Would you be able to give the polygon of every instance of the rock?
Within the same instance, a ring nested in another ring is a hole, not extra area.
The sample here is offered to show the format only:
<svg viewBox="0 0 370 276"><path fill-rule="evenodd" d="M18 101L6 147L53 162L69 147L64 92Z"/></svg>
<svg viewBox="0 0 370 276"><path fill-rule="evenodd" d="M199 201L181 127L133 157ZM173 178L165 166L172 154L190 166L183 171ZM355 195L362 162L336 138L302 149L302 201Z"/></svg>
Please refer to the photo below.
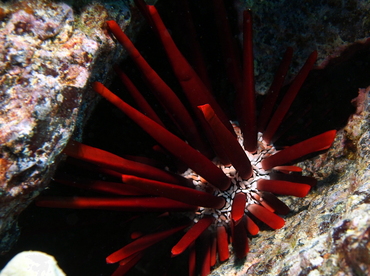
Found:
<svg viewBox="0 0 370 276"><path fill-rule="evenodd" d="M369 3L366 1L354 1L350 0L345 2L332 0L328 1L311 1L303 3L299 1L285 1L287 0L271 1L236 0L234 4L238 13L239 23L239 29L241 29L242 19L241 12L247 8L252 10L254 15L254 40L256 44L255 51L255 68L257 91L262 92L266 91L271 81L279 63L277 57L282 57L287 46L294 47L294 60L292 73L297 72L308 56L313 50L317 50L319 55L317 64L321 64L326 61L329 57L339 56L340 52L353 42L358 41L368 36L368 31L370 22L368 17Z"/></svg>
<svg viewBox="0 0 370 276"><path fill-rule="evenodd" d="M251 251L242 267L236 268L233 259L213 271L211 275L330 275L369 275L370 215L369 195L370 185L370 128L369 124L370 114L369 94L370 88L359 90L359 95L356 99L357 113L353 115L344 129L338 132L336 139L331 149L326 153L299 165L304 167L307 174L313 175L320 180L316 188L305 198L282 198L293 211L285 219L287 224L279 231L265 231L251 239Z"/></svg>
<svg viewBox="0 0 370 276"><path fill-rule="evenodd" d="M42 252L34 251L25 251L16 255L5 267L0 273L0 276L35 276L39 275L58 276L65 276L65 274L59 267L54 257Z"/></svg>
<svg viewBox="0 0 370 276"><path fill-rule="evenodd" d="M105 28L106 19L115 18L124 29L131 20L129 9L124 6L111 6L107 8L100 4L94 3L82 9L80 14L75 14L70 6L63 3L56 3L44 0L12 2L7 4L0 4L0 209L0 252L7 251L16 239L17 230L15 222L19 214L46 186L52 176L59 161L59 155L75 129L76 124L83 124L96 101L95 93L90 93L88 84L91 79L97 78L101 81L110 77L110 69L114 61L118 61L123 51L110 37Z"/></svg>

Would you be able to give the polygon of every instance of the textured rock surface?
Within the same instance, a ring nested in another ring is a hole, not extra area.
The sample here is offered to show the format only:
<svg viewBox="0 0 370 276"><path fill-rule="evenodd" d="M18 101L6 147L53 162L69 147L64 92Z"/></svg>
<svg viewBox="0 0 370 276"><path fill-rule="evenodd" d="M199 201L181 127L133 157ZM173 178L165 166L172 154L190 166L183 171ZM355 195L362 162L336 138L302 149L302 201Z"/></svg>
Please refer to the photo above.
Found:
<svg viewBox="0 0 370 276"><path fill-rule="evenodd" d="M66 4L40 0L14 2L7 4L0 4L0 235L1 239L0 252L7 250L16 237L17 228L14 223L17 216L47 184L53 173L58 162L57 157L72 134L79 114L81 118L89 114L88 110L95 98L85 91L90 77L104 80L108 75L112 60L117 61L122 49L117 49L104 28L104 21L113 17L124 27L130 22L130 14L125 7L113 7L111 11L99 4L93 4L82 10L81 14L75 16L72 9Z"/></svg>
<svg viewBox="0 0 370 276"><path fill-rule="evenodd" d="M365 275L370 275L370 241L369 237L370 213L369 196L370 174L370 147L370 108L368 100L369 90L361 89L357 104L357 114L353 116L346 127L338 133L336 140L331 150L323 155L303 164L307 174L315 176L320 180L316 188L305 198L283 198L292 211L288 216L284 228L277 231L266 231L251 240L250 251L244 264L236 263L232 259L214 271L211 275ZM323 2L315 1L305 2L303 8L297 8L303 3L288 1L247 1L241 0L236 2L240 12L245 7L252 8L255 16L256 72L259 84L258 90L264 92L266 80L269 76L276 52L283 52L286 45L292 46L296 49L295 58L299 62L292 66L297 66L314 49L318 49L319 57L318 64L326 65L329 59L340 55L352 42L362 40L368 36L368 1L331 1ZM355 80L363 71L365 79L370 80L366 55L356 61L356 65L338 75L339 67L334 67L334 91L348 81L353 83L343 91L352 89L354 85L364 88L363 81ZM356 74L352 74L354 67L359 68Z"/></svg>
<svg viewBox="0 0 370 276"><path fill-rule="evenodd" d="M241 26L242 18L241 13L246 8L252 9L254 16L254 42L259 45L255 49L255 70L257 81L257 90L261 92L266 91L266 83L269 84L278 65L277 56L282 56L287 46L293 47L295 51L294 56L293 71L297 71L311 52L316 49L319 55L317 64L321 64L330 56L338 56L342 50L349 44L367 37L370 23L368 12L370 5L369 1L361 0L335 1L321 1L315 0L306 2L281 0L271 1L236 0L235 5L239 14L239 25Z"/></svg>
<svg viewBox="0 0 370 276"><path fill-rule="evenodd" d="M243 266L238 266L232 259L214 271L211 275L285 275L369 275L370 255L370 206L369 202L370 176L370 118L369 89L360 89L357 104L357 114L353 115L345 129L339 132L331 149L325 154L300 164L305 168L306 173L313 175L320 180L316 188L305 198L282 198L293 211L286 218L286 224L282 229L275 231L264 231L251 240L251 250Z"/></svg>

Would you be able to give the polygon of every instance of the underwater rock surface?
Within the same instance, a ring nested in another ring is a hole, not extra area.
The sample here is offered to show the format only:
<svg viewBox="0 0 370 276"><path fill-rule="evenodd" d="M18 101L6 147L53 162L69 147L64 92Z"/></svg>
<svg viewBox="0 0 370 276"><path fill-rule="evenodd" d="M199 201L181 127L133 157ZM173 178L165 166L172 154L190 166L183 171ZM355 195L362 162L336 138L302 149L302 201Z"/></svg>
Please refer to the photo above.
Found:
<svg viewBox="0 0 370 276"><path fill-rule="evenodd" d="M299 68L299 64L302 64L311 51L315 49L318 51L318 57L317 64L322 64L327 61L332 57L339 56L341 51L351 44L369 36L369 31L370 21L368 15L370 4L368 1L359 0L337 1L333 0L327 1L307 1L303 3L299 1L290 1L284 0L270 1L236 0L235 5L238 13L239 23L241 29L242 11L247 8L252 9L254 16L254 40L256 44L254 56L256 60L255 68L257 91L266 91L270 81L265 81L273 78L274 66L277 66L276 54L284 52L287 46L293 47L295 51L295 61L292 65L294 69L293 72L297 72Z"/></svg>
<svg viewBox="0 0 370 276"><path fill-rule="evenodd" d="M359 95L354 102L357 107L357 111L350 119L346 127L338 133L332 148L326 153L310 160L299 164L310 175L320 179L316 188L311 191L306 198L279 197L289 205L292 211L285 219L286 223L284 227L277 231L266 231L260 232L259 236L251 239L251 250L242 266L234 263L232 259L212 272L211 275L282 275L369 275L370 231L370 192L370 113L369 94L370 88L359 90Z"/></svg>
<svg viewBox="0 0 370 276"><path fill-rule="evenodd" d="M112 16L118 19L123 28L128 25L131 17L126 7L115 8L114 12L97 3L88 6L76 16L71 7L63 3L54 3L50 1L33 1L22 1L0 4L0 212L0 252L7 251L16 238L18 231L15 222L18 215L47 184L53 174L58 162L58 156L73 133L78 118L84 118L89 115L91 107L96 99L95 94L86 92L89 78L99 74L99 79L107 77L112 60L117 60L123 50L116 50L115 45L103 28L106 20Z"/></svg>

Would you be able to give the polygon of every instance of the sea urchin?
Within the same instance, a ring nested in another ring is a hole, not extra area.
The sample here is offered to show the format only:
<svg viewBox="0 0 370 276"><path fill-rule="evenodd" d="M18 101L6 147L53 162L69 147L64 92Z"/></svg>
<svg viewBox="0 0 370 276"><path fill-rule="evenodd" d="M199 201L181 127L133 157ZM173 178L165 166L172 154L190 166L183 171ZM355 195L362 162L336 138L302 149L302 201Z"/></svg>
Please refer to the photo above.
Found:
<svg viewBox="0 0 370 276"><path fill-rule="evenodd" d="M171 133L123 72L116 68L118 74L127 88L136 100L141 112L130 106L98 82L93 84L93 89L121 110L158 142L157 150L175 157L178 165L189 168L179 175L174 172L147 159L141 162L133 161L72 140L63 151L70 157L88 162L84 166L119 180L115 182L92 180L77 182L73 180L56 179L62 183L119 195L119 197L75 198L40 198L37 202L38 206L68 208L90 208L139 212L179 212L185 214L188 219L177 227L153 229L151 233L139 235L130 243L107 257L107 263L119 262L120 266L113 275L123 275L141 259L147 248L176 233L185 230L185 234L173 247L171 253L173 257L189 250L189 275L207 275L216 262L217 253L220 262L229 259L229 241L233 246L233 250L238 258L243 259L248 253L248 235L256 235L259 231L259 220L275 230L284 227L284 220L276 214L285 215L290 209L274 195L305 197L316 182L314 178L302 175L301 168L290 164L294 161L311 153L328 149L334 140L336 130L329 131L278 151L272 144L275 135L305 79L316 61L317 52L313 52L291 84L277 107L275 106L292 57L292 48L287 50L267 97L260 116L256 119L252 38L252 17L250 11L244 11L243 70L235 70L238 66L234 62L229 71L237 93L236 111L239 122L230 122L205 85L177 48L154 6L147 5L141 1L135 1L147 18L162 42L174 72L193 110L188 111L176 95L149 65L114 21L107 21L108 29L125 49L142 72L144 78L176 126L179 136ZM201 238L206 240L202 256L196 258L194 245ZM225 35L226 52L230 51L231 38ZM196 270L196 259L202 259Z"/></svg>

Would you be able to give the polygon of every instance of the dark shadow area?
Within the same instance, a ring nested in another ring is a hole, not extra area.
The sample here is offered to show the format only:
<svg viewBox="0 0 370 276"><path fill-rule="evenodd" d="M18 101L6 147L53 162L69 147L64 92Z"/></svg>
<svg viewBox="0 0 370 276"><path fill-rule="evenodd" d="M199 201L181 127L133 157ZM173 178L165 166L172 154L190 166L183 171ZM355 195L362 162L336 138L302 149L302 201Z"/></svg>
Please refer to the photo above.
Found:
<svg viewBox="0 0 370 276"><path fill-rule="evenodd" d="M325 68L312 70L293 104L285 122L288 127L286 133L281 133L281 137L277 142L278 145L293 144L331 129L335 129L339 130L345 126L348 120L349 116L355 112L355 108L351 102L351 100L358 96L358 88L367 88L370 84L370 40L362 43L357 43L350 46L338 57L330 60ZM281 128L284 129L284 123ZM289 125L291 123L295 124Z"/></svg>

